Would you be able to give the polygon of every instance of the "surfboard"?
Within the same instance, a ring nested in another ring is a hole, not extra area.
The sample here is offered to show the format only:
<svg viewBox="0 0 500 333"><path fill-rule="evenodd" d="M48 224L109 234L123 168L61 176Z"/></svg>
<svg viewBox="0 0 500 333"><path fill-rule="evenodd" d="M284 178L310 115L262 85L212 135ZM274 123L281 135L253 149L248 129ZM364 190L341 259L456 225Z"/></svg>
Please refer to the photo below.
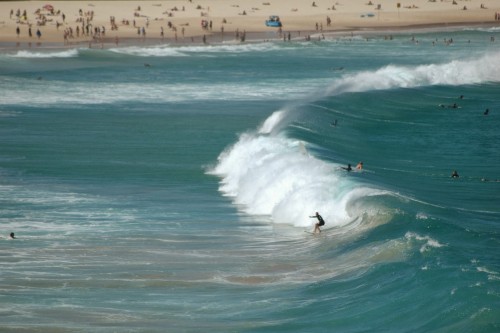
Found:
<svg viewBox="0 0 500 333"><path fill-rule="evenodd" d="M326 232L330 230L332 230L336 227L331 227L329 228L321 229L321 233L316 233L309 231L305 230L303 231L309 234L314 235L318 234L318 235L322 233Z"/></svg>

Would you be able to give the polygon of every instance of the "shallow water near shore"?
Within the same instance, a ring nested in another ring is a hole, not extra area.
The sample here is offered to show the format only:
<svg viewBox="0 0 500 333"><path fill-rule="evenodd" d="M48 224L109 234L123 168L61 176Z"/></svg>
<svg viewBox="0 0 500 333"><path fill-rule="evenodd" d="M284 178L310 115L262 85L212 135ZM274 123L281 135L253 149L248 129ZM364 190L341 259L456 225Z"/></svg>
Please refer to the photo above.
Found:
<svg viewBox="0 0 500 333"><path fill-rule="evenodd" d="M0 331L47 332L326 332L491 332L499 330L500 274L499 250L500 194L500 35L496 29L472 29L454 32L398 35L391 38L353 36L309 42L275 42L237 45L121 47L101 50L79 49L6 51L0 54L0 225ZM310 218L317 210L327 222L321 234L311 235L315 220ZM364 169L346 172L342 167L363 161ZM461 177L449 177L454 169ZM14 231L18 239L6 239Z"/></svg>

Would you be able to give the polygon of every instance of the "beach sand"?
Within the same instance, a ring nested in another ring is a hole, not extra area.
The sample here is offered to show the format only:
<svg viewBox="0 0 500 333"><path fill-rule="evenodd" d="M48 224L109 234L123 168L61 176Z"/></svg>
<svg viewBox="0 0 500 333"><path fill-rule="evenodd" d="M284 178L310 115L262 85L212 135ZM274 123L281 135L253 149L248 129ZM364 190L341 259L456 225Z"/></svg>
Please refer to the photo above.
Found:
<svg viewBox="0 0 500 333"><path fill-rule="evenodd" d="M208 43L240 39L243 33L266 39L281 38L277 28L265 27L265 20L271 15L278 15L283 25L282 31L285 35L289 33L295 38L318 34L341 33L356 31L388 30L393 31L413 29L434 26L439 27L481 25L500 25L500 0L411 0L407 1L387 0L361 0L317 1L295 0L167 0L157 1L0 1L0 43L20 46L33 45L42 46L50 44L71 45L108 43L117 44L125 42L176 42L181 43L204 42ZM206 22L207 28L202 28L202 21ZM42 36L37 37L37 30Z"/></svg>

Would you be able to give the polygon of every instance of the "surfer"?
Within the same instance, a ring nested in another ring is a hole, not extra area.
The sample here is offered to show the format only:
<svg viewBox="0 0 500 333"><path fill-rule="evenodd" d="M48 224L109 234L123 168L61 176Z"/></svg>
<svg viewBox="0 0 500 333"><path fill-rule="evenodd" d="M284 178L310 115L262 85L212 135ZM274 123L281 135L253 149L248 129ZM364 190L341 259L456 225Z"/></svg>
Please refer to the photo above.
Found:
<svg viewBox="0 0 500 333"><path fill-rule="evenodd" d="M321 215L317 212L316 213L314 216L310 216L310 218L316 218L318 219L318 223L315 224L315 228L313 232L314 233L318 232L317 231L321 232L321 231L320 227L324 225L325 225L325 223Z"/></svg>
<svg viewBox="0 0 500 333"><path fill-rule="evenodd" d="M14 232L11 232L10 235L10 239L16 239Z"/></svg>
<svg viewBox="0 0 500 333"><path fill-rule="evenodd" d="M349 172L353 170L352 169L351 164L348 164L347 167L340 167L343 169Z"/></svg>
<svg viewBox="0 0 500 333"><path fill-rule="evenodd" d="M454 170L451 176L453 178L459 178L459 175L457 171L455 170Z"/></svg>

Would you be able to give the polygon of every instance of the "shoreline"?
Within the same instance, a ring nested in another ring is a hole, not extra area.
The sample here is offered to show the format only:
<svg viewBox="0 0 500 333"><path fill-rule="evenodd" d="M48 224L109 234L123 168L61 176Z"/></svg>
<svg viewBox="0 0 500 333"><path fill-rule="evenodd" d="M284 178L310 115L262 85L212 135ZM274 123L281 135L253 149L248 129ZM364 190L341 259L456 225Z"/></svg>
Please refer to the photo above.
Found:
<svg viewBox="0 0 500 333"><path fill-rule="evenodd" d="M150 37L146 38L134 37L125 37L120 39L118 45L113 37L106 37L101 40L85 41L78 41L66 43L62 42L24 42L0 41L0 51L55 50L82 49L82 48L105 49L123 47L141 47L168 46L172 47L197 46L240 45L253 43L274 42L284 41L284 36L279 36L277 32L272 33L257 31L246 31L245 41L236 38L233 34L216 32L211 33L204 44L202 36L193 36L176 41L175 38L168 38ZM334 30L327 30L320 32L313 30L294 32L290 32L291 38L288 42L307 41L309 36L314 41L354 36L384 37L390 35L420 34L430 32L453 32L468 29L492 29L497 28L500 35L500 25L489 22L462 22L447 24L430 23L402 26L356 27Z"/></svg>

